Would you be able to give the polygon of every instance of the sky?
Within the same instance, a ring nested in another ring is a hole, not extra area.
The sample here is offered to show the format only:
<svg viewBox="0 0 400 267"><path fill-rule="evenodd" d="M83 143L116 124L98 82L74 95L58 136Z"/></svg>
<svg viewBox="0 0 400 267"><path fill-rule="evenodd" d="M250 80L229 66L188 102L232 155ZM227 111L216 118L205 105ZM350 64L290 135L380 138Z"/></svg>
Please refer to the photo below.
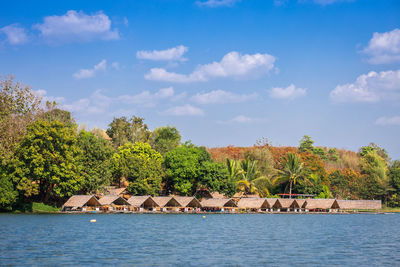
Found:
<svg viewBox="0 0 400 267"><path fill-rule="evenodd" d="M310 135L317 146L335 147L357 151L361 147L373 142L386 149L393 159L400 159L400 0L179 0L83 1L13 1L3 2L0 12L0 76L13 74L16 80L28 85L45 100L56 101L61 107L71 111L77 122L88 129L96 127L106 129L114 117L142 116L151 129L162 126L176 126L185 140L190 140L195 144L210 147L231 145L240 146L252 146L259 138L267 138L272 145L296 146L303 135Z"/></svg>

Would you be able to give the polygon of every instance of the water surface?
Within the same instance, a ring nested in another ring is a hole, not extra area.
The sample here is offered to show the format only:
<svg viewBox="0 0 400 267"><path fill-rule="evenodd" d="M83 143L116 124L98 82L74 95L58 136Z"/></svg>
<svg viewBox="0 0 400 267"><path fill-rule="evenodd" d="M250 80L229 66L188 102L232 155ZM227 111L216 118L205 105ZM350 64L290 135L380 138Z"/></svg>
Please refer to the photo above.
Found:
<svg viewBox="0 0 400 267"><path fill-rule="evenodd" d="M37 215L0 214L0 265L89 265L160 266L283 266L296 265L319 266L335 265L360 266L400 266L400 214L388 215L360 214L343 215L257 214L224 214L206 215L184 215L94 214L70 215L72 214ZM97 223L90 223L90 219L96 219Z"/></svg>

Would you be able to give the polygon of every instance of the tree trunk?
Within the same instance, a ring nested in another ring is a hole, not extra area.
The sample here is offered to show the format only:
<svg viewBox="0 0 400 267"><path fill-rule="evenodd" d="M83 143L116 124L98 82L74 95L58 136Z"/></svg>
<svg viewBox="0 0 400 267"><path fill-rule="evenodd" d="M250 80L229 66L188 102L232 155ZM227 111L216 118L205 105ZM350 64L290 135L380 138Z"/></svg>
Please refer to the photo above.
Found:
<svg viewBox="0 0 400 267"><path fill-rule="evenodd" d="M292 181L290 181L290 184L289 195L290 200L292 198L291 193L292 195Z"/></svg>

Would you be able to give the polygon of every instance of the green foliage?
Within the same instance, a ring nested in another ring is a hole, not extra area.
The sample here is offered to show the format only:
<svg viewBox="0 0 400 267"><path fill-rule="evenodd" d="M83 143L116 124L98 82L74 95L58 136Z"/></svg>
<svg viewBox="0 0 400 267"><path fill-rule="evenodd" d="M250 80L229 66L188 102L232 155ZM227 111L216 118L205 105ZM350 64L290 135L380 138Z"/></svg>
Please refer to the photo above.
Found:
<svg viewBox="0 0 400 267"><path fill-rule="evenodd" d="M339 160L339 154L337 148L330 148L328 151L328 160L335 162L338 162Z"/></svg>
<svg viewBox="0 0 400 267"><path fill-rule="evenodd" d="M114 154L112 158L113 170L113 176L119 179L125 177L130 183L128 189L133 195L158 195L161 189L161 185L163 173L162 165L163 159L162 155L158 151L153 150L149 144L137 142L133 144L129 142L118 148L118 152Z"/></svg>
<svg viewBox="0 0 400 267"><path fill-rule="evenodd" d="M8 175L6 173L2 172L0 175L0 210L11 210L13 206L17 199L18 194L16 190L14 188L12 181Z"/></svg>
<svg viewBox="0 0 400 267"><path fill-rule="evenodd" d="M314 148L313 148L312 152L316 155L318 155L322 160L326 160L328 159L327 154L324 148L320 147L316 147Z"/></svg>
<svg viewBox="0 0 400 267"><path fill-rule="evenodd" d="M94 193L102 186L110 183L111 179L111 158L113 154L113 150L110 144L110 142L101 137L97 137L92 133L81 130L78 136L78 145L82 152L79 158L79 161L82 166L82 171L81 173L83 182L82 189L82 193Z"/></svg>
<svg viewBox="0 0 400 267"><path fill-rule="evenodd" d="M393 162L389 168L389 174L388 174L390 182L394 189L399 193L400 193L400 160L397 160Z"/></svg>
<svg viewBox="0 0 400 267"><path fill-rule="evenodd" d="M300 141L300 142L298 150L299 153L306 152L312 152L314 148L313 146L314 142L309 135L304 135Z"/></svg>
<svg viewBox="0 0 400 267"><path fill-rule="evenodd" d="M253 161L257 161L257 169L260 173L261 176L271 176L275 174L276 174L276 170L274 168L275 163L272 154L267 146L263 146L261 147L257 147L250 151L246 153L245 154L245 158L247 158ZM268 141L263 141L266 142Z"/></svg>
<svg viewBox="0 0 400 267"><path fill-rule="evenodd" d="M32 205L32 212L35 213L50 213L59 212L62 210L58 207L54 206L45 204L46 203L33 202Z"/></svg>
<svg viewBox="0 0 400 267"><path fill-rule="evenodd" d="M286 156L286 160L282 163L281 170L279 170L279 173L277 177L274 182L275 183L288 183L289 185L289 194L293 193L292 192L293 185L296 185L297 181L304 178L303 174L304 170L304 164L301 160L300 156L296 154L291 153L287 153Z"/></svg>
<svg viewBox="0 0 400 267"><path fill-rule="evenodd" d="M152 133L150 138L152 147L157 151L164 155L169 151L179 146L181 138L181 136L179 132L176 128L177 127L171 127L168 126L164 127L156 128Z"/></svg>
<svg viewBox="0 0 400 267"><path fill-rule="evenodd" d="M78 158L81 152L77 144L77 135L75 126L66 125L57 121L47 121L39 120L28 126L26 134L22 140L15 153L15 160L12 165L13 174L16 180L18 190L26 197L37 195L38 199L46 202L51 198L57 199L71 196L80 190L82 185L82 178L80 174L80 166Z"/></svg>
<svg viewBox="0 0 400 267"><path fill-rule="evenodd" d="M139 142L148 142L151 133L147 126L144 122L144 119L139 117L134 116L130 119L125 118L127 117L115 118L109 125L109 127L106 132L110 138L112 138L114 145L117 147L121 146L128 142L132 143Z"/></svg>

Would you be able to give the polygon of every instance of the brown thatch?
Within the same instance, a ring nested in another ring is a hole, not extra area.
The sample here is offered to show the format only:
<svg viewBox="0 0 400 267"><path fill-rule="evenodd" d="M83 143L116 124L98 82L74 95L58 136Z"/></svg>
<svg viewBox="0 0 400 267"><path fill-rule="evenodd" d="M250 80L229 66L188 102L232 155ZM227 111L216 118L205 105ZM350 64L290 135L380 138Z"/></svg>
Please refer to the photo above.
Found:
<svg viewBox="0 0 400 267"><path fill-rule="evenodd" d="M72 208L81 208L85 206L93 206L93 207L97 206L101 206L101 205L97 198L93 195L73 195L75 196L71 196L68 200L63 206L63 208L67 208L65 207Z"/></svg>
<svg viewBox="0 0 400 267"><path fill-rule="evenodd" d="M273 208L286 209L296 209L300 208L298 204L295 199L289 199L279 198L274 205Z"/></svg>
<svg viewBox="0 0 400 267"><path fill-rule="evenodd" d="M244 197L247 198L260 198L260 195L256 194L245 194Z"/></svg>
<svg viewBox="0 0 400 267"><path fill-rule="evenodd" d="M334 199L307 199L305 204L305 208L308 209L338 209L339 207L337 201Z"/></svg>
<svg viewBox="0 0 400 267"><path fill-rule="evenodd" d="M240 208L247 209L245 208L256 209L265 209L269 208L269 205L267 200L263 198L242 198L238 201L237 206Z"/></svg>
<svg viewBox="0 0 400 267"><path fill-rule="evenodd" d="M207 199L202 201L201 204L202 207L207 208L214 208L233 207L237 207L237 206L233 199L221 198L210 198L212 199Z"/></svg>
<svg viewBox="0 0 400 267"><path fill-rule="evenodd" d="M183 207L187 207L200 208L201 206L200 202L194 197L176 196L172 197L181 205L178 206Z"/></svg>
<svg viewBox="0 0 400 267"><path fill-rule="evenodd" d="M212 192L211 194L212 198L217 199L225 199L226 197L222 194L218 192Z"/></svg>
<svg viewBox="0 0 400 267"><path fill-rule="evenodd" d="M277 201L277 199L275 198L265 198L268 204L268 208L273 208L275 204Z"/></svg>
<svg viewBox="0 0 400 267"><path fill-rule="evenodd" d="M147 208L145 209L156 207L159 205L153 200L154 199L150 196L133 196L128 199L129 204L137 208Z"/></svg>
<svg viewBox="0 0 400 267"><path fill-rule="evenodd" d="M304 199L297 199L295 200L300 208L305 208L306 202L306 200Z"/></svg>
<svg viewBox="0 0 400 267"><path fill-rule="evenodd" d="M381 200L336 200L340 209L347 210L359 210L363 209L368 210L372 210L381 209L382 205Z"/></svg>
<svg viewBox="0 0 400 267"><path fill-rule="evenodd" d="M107 190L109 195L121 195L125 193L127 193L126 188L112 188L114 189L109 189Z"/></svg>
<svg viewBox="0 0 400 267"><path fill-rule="evenodd" d="M244 197L244 193L242 192L238 192L234 194L232 198L239 198Z"/></svg>
<svg viewBox="0 0 400 267"><path fill-rule="evenodd" d="M171 196L159 196L157 197L153 197L153 200L156 202L158 206L162 208L165 207L180 207L180 203L179 203Z"/></svg>
<svg viewBox="0 0 400 267"><path fill-rule="evenodd" d="M118 205L130 205L124 198L117 195L104 195L99 201L99 202L102 206L107 205L113 205L111 204Z"/></svg>

